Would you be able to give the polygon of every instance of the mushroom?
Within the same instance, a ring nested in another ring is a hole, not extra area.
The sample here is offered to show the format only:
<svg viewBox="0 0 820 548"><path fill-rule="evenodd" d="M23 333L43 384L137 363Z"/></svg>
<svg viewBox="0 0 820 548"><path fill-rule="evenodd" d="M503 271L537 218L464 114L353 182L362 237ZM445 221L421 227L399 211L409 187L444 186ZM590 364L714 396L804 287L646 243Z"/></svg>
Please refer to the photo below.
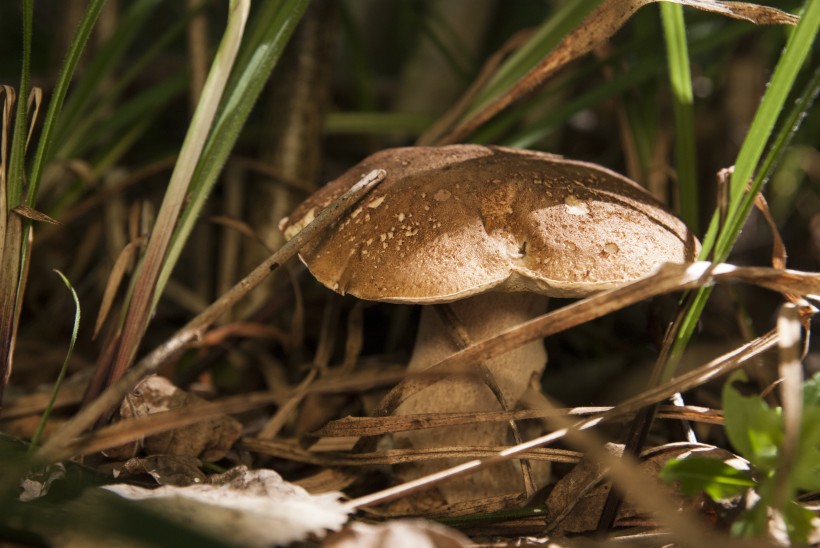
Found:
<svg viewBox="0 0 820 548"><path fill-rule="evenodd" d="M312 195L279 225L288 239L313 219L318 212L370 170L385 169L388 176L359 206L346 213L332 228L303 249L299 255L316 279L332 290L367 300L428 305L447 302L469 341L478 342L542 313L546 304L537 296L581 297L630 282L651 273L661 262L693 262L699 243L683 223L639 185L603 167L550 154L495 146L455 145L443 147L414 147L390 149L375 153ZM438 413L500 410L502 405L479 375L460 375L439 381L404 400L394 414ZM544 346L539 340L485 363L509 407L518 406L528 387L537 386L546 361ZM508 443L509 427L499 423L483 423L465 428L437 428L393 435L397 444L418 448L452 446L496 446ZM523 491L522 475L513 463L502 463L499 467L442 485L439 489L448 503ZM431 307L424 307L408 373L423 371L458 349L447 327ZM442 468L441 460L403 468L405 478Z"/></svg>

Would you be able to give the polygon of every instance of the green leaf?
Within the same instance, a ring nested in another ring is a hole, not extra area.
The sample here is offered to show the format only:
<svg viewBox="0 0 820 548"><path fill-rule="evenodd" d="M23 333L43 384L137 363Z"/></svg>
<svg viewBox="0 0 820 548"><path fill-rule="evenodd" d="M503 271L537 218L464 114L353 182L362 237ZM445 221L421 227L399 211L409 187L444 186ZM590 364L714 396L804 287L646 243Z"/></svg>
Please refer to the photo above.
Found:
<svg viewBox="0 0 820 548"><path fill-rule="evenodd" d="M707 493L713 500L721 500L740 495L758 484L751 478L749 472L737 469L720 460L708 458L691 457L685 459L668 461L661 471L661 478L668 483L678 481L681 489L685 495L692 496L702 491Z"/></svg>
<svg viewBox="0 0 820 548"><path fill-rule="evenodd" d="M820 408L820 373L818 373L804 382L803 387L803 392L804 400L803 404L805 409L816 408Z"/></svg>
<svg viewBox="0 0 820 548"><path fill-rule="evenodd" d="M818 374L804 382L803 389L804 403L799 444L796 457L791 470L791 481L794 488L810 491L820 490L820 374Z"/></svg>
<svg viewBox="0 0 820 548"><path fill-rule="evenodd" d="M737 451L761 471L768 473L774 470L778 454L778 449L782 443L783 435L782 417L778 411L769 407L759 396L743 396L734 386L747 380L744 374L739 373L732 376L724 387L722 399L725 418L725 429L729 439Z"/></svg>

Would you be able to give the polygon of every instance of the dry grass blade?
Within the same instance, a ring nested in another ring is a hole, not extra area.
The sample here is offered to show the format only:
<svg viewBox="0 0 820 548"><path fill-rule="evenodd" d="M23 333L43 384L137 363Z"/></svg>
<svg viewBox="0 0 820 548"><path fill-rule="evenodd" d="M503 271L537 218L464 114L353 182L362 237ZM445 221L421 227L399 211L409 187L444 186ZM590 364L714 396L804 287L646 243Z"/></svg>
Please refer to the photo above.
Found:
<svg viewBox="0 0 820 548"><path fill-rule="evenodd" d="M368 174L358 183L319 213L314 220L225 294L187 324L173 337L157 348L128 371L119 381L108 388L95 400L76 415L56 434L43 445L35 456L39 460L60 460L56 455L64 454L74 438L88 428L104 414L116 405L140 379L153 372L175 354L189 347L204 335L205 330L224 313L263 281L284 262L290 259L307 243L326 229L342 214L360 199L385 177L386 173L381 169Z"/></svg>
<svg viewBox="0 0 820 548"><path fill-rule="evenodd" d="M3 410L3 419L12 419L41 413L46 407L50 398L50 394L42 392L38 393L22 396L9 401ZM85 387L81 385L66 385L61 389L53 406L54 409L76 405L81 402Z"/></svg>
<svg viewBox="0 0 820 548"><path fill-rule="evenodd" d="M139 249L145 244L146 238L143 236L128 243L121 251L117 257L107 280L93 334L93 338L96 338L109 313L118 289L126 273L131 267Z"/></svg>
<svg viewBox="0 0 820 548"><path fill-rule="evenodd" d="M296 443L278 440L268 440L256 438L243 438L243 446L249 450L273 457L320 466L352 466L391 465L415 462L440 460L452 458L481 458L490 457L508 448L487 446L460 446L419 449L395 449L363 453L352 453L314 452L303 449ZM573 464L579 462L582 455L573 451L545 448L534 448L518 455L518 458Z"/></svg>
<svg viewBox="0 0 820 548"><path fill-rule="evenodd" d="M772 246L772 266L775 268L785 268L787 255L785 245L778 229L777 224L772 215L767 202L763 194L759 193L755 196L754 204L762 216L770 230L773 239Z"/></svg>
<svg viewBox="0 0 820 548"><path fill-rule="evenodd" d="M603 292L536 318L457 352L426 370L429 374L406 383L402 389L394 389L384 399L376 415L381 416L389 415L405 399L437 381L437 374L455 370L469 364L490 359L532 341L552 335L649 298L666 293L708 285L717 282L741 281L765 287L779 292L800 294L811 298L820 299L820 274L760 267L738 267L731 265L700 262L689 265L669 264L662 265L655 274L619 288Z"/></svg>
<svg viewBox="0 0 820 548"><path fill-rule="evenodd" d="M8 213L7 192L8 194L8 153L9 141L8 137L9 133L16 94L15 90L11 86L3 85L0 88L0 96L2 96L3 102L2 126L0 126L0 261L4 255L5 236Z"/></svg>
<svg viewBox="0 0 820 548"><path fill-rule="evenodd" d="M33 221L42 222L53 225L60 225L61 223L45 214L30 207L24 204L20 204L11 210L13 212L22 217Z"/></svg>
<svg viewBox="0 0 820 548"><path fill-rule="evenodd" d="M616 406L607 415L598 415L573 424L572 430L584 430L595 426L611 416L633 413L644 407L664 400L674 394L729 373L777 344L776 332L771 332L741 347L663 385L646 391ZM567 435L569 428L564 427L560 429L505 451L485 460L473 460L428 476L350 501L351 508L358 508L378 504L399 498L414 492L427 489L440 482L517 456L521 452L548 444L563 438Z"/></svg>
<svg viewBox="0 0 820 548"><path fill-rule="evenodd" d="M284 346L289 342L288 334L276 327L252 322L236 322L216 328L210 331L205 335L197 346L202 347L215 346L220 344L231 337L272 339Z"/></svg>
<svg viewBox="0 0 820 548"><path fill-rule="evenodd" d="M253 229L249 224L238 219L222 215L213 215L208 218L208 220L214 223L231 229L236 231L252 240L271 253L273 251L268 248L264 241Z"/></svg>
<svg viewBox="0 0 820 548"><path fill-rule="evenodd" d="M31 112L31 121L29 125L29 130L26 139L26 150L28 148L36 123L42 103L43 93L42 88L36 87L31 89L29 94L27 112Z"/></svg>
<svg viewBox="0 0 820 548"><path fill-rule="evenodd" d="M3 98L3 106L2 127L0 127L0 412L2 408L2 399L5 386L11 374L12 365L14 325L17 291L17 277L19 265L20 221L17 215L8 216L8 138L16 96L16 92L11 86L0 86L0 94Z"/></svg>
<svg viewBox="0 0 820 548"><path fill-rule="evenodd" d="M291 397L278 409L276 413L265 425L259 435L264 439L271 439L275 437L285 425L287 420L291 418L291 414L303 400L308 393L309 388L315 380L319 370L315 366L302 381L296 389Z"/></svg>
<svg viewBox="0 0 820 548"><path fill-rule="evenodd" d="M7 384L13 368L12 360L14 352L14 342L19 315L18 304L23 231L22 217L13 213L6 219L3 248L3 254L0 258L0 410L2 410L2 401L4 389Z"/></svg>
<svg viewBox="0 0 820 548"><path fill-rule="evenodd" d="M758 24L796 24L797 17L773 8L742 2L717 2L705 0L605 0L605 2L589 15L586 20L562 40L551 53L507 91L497 97L439 139L438 144L448 144L461 142L477 129L506 108L531 93L566 64L588 53L615 34L640 7L659 1L669 1L691 7Z"/></svg>
<svg viewBox="0 0 820 548"><path fill-rule="evenodd" d="M781 380L783 427L783 440L778 455L775 477L773 500L773 508L783 513L791 496L789 474L797 454L799 442L803 410L803 372L801 360L801 318L797 307L790 303L782 305L777 321L779 356L779 369Z"/></svg>
<svg viewBox="0 0 820 548"><path fill-rule="evenodd" d="M556 415L581 417L607 413L613 410L613 407L579 407L566 409L560 408L493 412L437 413L380 417L347 417L333 421L310 435L318 437L376 436L395 432L451 426L459 426L487 422L502 422L512 420L516 421L548 418ZM683 420L713 424L723 424L722 411L700 407L668 405L660 408L659 417L664 419Z"/></svg>

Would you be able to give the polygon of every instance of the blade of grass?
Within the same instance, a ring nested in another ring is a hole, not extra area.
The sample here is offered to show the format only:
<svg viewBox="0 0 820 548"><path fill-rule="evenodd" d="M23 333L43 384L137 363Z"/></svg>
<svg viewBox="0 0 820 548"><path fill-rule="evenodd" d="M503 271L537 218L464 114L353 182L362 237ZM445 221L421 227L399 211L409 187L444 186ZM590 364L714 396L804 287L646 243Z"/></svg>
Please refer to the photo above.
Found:
<svg viewBox="0 0 820 548"><path fill-rule="evenodd" d="M50 160L52 151L56 143L55 139L56 127L68 89L77 66L80 57L100 12L105 4L105 0L90 0L78 27L60 71L56 84L51 97L38 144L31 167L26 203L30 208L34 206L39 187L41 177L46 163Z"/></svg>
<svg viewBox="0 0 820 548"><path fill-rule="evenodd" d="M75 312L72 333L69 345L63 364L53 387L51 396L33 436L27 453L30 458L36 449L54 405L62 383L66 375L68 369L68 365L76 341L80 323L81 315L81 309L79 300L75 290L63 273L58 270L53 270L61 279L70 292L75 306Z"/></svg>
<svg viewBox="0 0 820 548"><path fill-rule="evenodd" d="M162 4L161 0L138 0L130 3L128 10L117 24L115 31L90 62L82 75L73 86L71 96L66 100L62 114L55 130L55 142L61 145L75 137L75 131L87 118L88 107L96 100L100 87L100 83L114 71L131 45L142 33L142 28L157 7Z"/></svg>
<svg viewBox="0 0 820 548"><path fill-rule="evenodd" d="M4 225L0 231L2 238L0 261L0 408L1 411L3 393L12 371L13 353L19 315L19 306L22 283L20 273L25 270L21 268L25 255L24 238L24 224L19 216L10 212L21 203L26 180L24 163L28 129L27 123L28 113L29 73L31 50L33 15L33 2L30 0L22 3L23 40L22 47L21 74L12 135L11 152L5 169L3 190L5 193L3 201L4 207L2 218ZM11 101L11 95L7 90L6 100ZM5 144L6 128L2 128Z"/></svg>
<svg viewBox="0 0 820 548"><path fill-rule="evenodd" d="M774 167L775 161L790 140L817 92L817 70L804 89L800 98L781 125L768 156L763 162L750 189L746 191L746 186L759 162L761 155L798 73L806 58L820 26L820 0L807 0L797 26L791 32L760 105L738 155L730 185L731 196L725 225L718 234L719 211L714 213L708 231L702 242L701 259L713 253L716 262L725 261L753 205L754 197L761 189ZM697 293L675 341L669 361L662 376L664 380L671 377L686 345L693 334L701 313L711 292L710 288L700 288Z"/></svg>
<svg viewBox="0 0 820 548"><path fill-rule="evenodd" d="M18 99L17 103L11 143L11 152L8 169L6 204L8 211L20 205L25 186L25 171L24 162L28 128L28 106L27 99L29 92L30 68L33 14L33 2L30 0L22 3L23 37L21 67L21 74L17 94Z"/></svg>
<svg viewBox="0 0 820 548"><path fill-rule="evenodd" d="M131 364L148 323L155 301L161 291L156 282L164 265L168 264L165 257L181 212L189 193L193 175L201 157L231 70L234 65L247 20L250 4L247 0L232 0L225 32L186 136L176 165L171 177L142 261L137 273L124 322L119 347L109 375L109 382L117 381Z"/></svg>
<svg viewBox="0 0 820 548"><path fill-rule="evenodd" d="M694 126L693 95L685 25L682 5L662 2L660 9L667 49L669 78L674 98L675 136L675 161L677 176L678 202L679 214L684 221L695 233L699 233L698 226L699 217L698 210L697 164L696 160Z"/></svg>
<svg viewBox="0 0 820 548"><path fill-rule="evenodd" d="M190 199L181 215L158 280L154 302L155 306L197 218L231 150L261 91L308 4L309 0L282 0L278 2L263 2L237 58L236 67L226 88L222 105L207 140L201 160L192 178Z"/></svg>
<svg viewBox="0 0 820 548"><path fill-rule="evenodd" d="M21 278L20 274L21 268L23 223L19 215L12 213L8 216L4 230L4 253L0 261L0 412L2 408L2 400L4 389L12 370L12 362L17 320L19 316L17 312L17 307Z"/></svg>
<svg viewBox="0 0 820 548"><path fill-rule="evenodd" d="M130 60L126 72L117 75L116 79L103 96L90 103L84 103L84 107L78 119L71 125L62 121L59 128L71 126L71 130L57 139L59 148L55 153L55 157L66 158L82 156L85 151L99 141L104 141L111 137L100 126L105 125L120 115L125 106L119 103L121 98L136 79L150 69L149 65L182 34L193 15L189 13L178 21L158 38L135 59ZM157 87L166 87L169 81L164 80L140 95L153 93ZM171 79L188 81L188 74L183 70ZM68 100L74 99L74 94Z"/></svg>
<svg viewBox="0 0 820 548"><path fill-rule="evenodd" d="M137 95L127 102L120 105L110 118L93 125L93 135L85 139L72 150L70 154L80 156L90 153L88 149L103 145L90 162L93 173L98 176L102 174L119 160L144 133L162 112L164 107L185 91L188 81L188 74L178 74ZM87 182L75 179L47 210L50 216L59 218L62 212L76 203L88 190Z"/></svg>

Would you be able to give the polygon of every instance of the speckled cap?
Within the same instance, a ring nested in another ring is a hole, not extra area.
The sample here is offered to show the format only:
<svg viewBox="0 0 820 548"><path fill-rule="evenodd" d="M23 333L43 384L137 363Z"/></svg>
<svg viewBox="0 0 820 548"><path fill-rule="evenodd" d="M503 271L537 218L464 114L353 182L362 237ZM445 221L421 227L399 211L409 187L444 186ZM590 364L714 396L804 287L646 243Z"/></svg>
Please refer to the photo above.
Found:
<svg viewBox="0 0 820 548"><path fill-rule="evenodd" d="M700 245L684 223L641 187L621 175L594 164L570 160L551 154L493 146L455 145L443 147L411 147L384 150L369 157L315 193L279 224L288 239L312 220L318 212L374 168L386 169L388 175L377 187L327 231L304 248L299 256L315 277L330 289L364 299L403 303L433 303L453 301L489 290L510 291L531 291L558 297L578 297L618 286L647 275L663 262L693 262Z"/></svg>

